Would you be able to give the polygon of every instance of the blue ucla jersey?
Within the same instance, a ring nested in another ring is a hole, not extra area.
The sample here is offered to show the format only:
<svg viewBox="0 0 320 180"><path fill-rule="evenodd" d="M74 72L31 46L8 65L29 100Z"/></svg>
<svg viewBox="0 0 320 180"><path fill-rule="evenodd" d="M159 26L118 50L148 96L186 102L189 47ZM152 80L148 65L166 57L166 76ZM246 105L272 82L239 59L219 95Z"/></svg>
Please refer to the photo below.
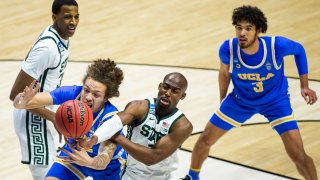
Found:
<svg viewBox="0 0 320 180"><path fill-rule="evenodd" d="M245 54L238 45L238 39L234 38L226 41L221 46L219 54L221 59L224 64L229 64L230 66L229 70L234 88L232 94L234 97L247 104L254 105L261 105L269 103L275 100L281 94L287 95L288 91L288 81L284 74L284 65L283 60L284 56L297 54L301 53L301 45L284 37L259 37L259 48L258 52L252 55ZM306 57L295 57L299 72L300 75L307 73L307 68L298 66L300 61L306 63Z"/></svg>
<svg viewBox="0 0 320 180"><path fill-rule="evenodd" d="M71 163L66 163L59 159L56 160L55 164L58 163L71 171L75 175L80 179L83 179L83 177L91 176L95 179L99 176L104 176L104 179L120 179L120 173L126 159L126 154L124 150L117 144L117 148L112 159L105 170L96 170ZM50 93L53 99L53 104L61 104L68 100L80 99L80 93L82 89L82 86L64 86L59 88L58 88ZM93 114L94 118L93 124L89 132L85 136L84 138L90 138L94 133L99 126L104 122L110 119L118 111L116 107L107 100L104 107L100 111ZM88 150L88 155L92 157L97 156L100 144L97 144L92 147L92 149ZM61 178L66 179L70 178L70 176L61 177L60 174L58 177L59 172L55 173L53 168L51 168L47 176L53 176ZM71 152L71 150L67 144L63 148ZM60 156L68 156L65 152L60 152ZM68 142L75 142L72 139Z"/></svg>

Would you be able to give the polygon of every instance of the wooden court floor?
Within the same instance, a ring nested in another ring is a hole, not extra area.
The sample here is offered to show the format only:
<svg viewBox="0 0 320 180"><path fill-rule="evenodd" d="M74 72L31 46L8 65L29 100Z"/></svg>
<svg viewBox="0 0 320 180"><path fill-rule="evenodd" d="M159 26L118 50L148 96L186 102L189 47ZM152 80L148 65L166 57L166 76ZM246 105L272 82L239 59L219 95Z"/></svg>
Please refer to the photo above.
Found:
<svg viewBox="0 0 320 180"><path fill-rule="evenodd" d="M87 62L97 58L105 58L109 57L121 64L125 71L125 80L121 92L121 97L113 101L121 108L131 99L151 97L156 94L156 87L165 73L172 71L179 71L185 73L190 82L187 99L180 104L180 108L184 110L193 123L195 135L191 136L181 148L188 150L192 150L195 139L219 104L217 73L219 67L218 50L220 45L224 40L234 36L234 30L231 24L231 13L234 8L243 4L249 4L258 6L264 11L268 19L269 25L268 35L280 35L296 40L304 45L308 57L310 85L319 94L320 82L319 61L320 34L317 32L320 27L320 0L308 0L304 1L292 0L279 1L273 0L264 1L254 0L237 1L233 0L220 1L212 0L195 1L187 0L157 1L153 0L133 1L124 0L114 1L107 1L99 0L91 1L79 0L80 22L76 34L71 39L70 59L77 62L69 63L63 84L79 82L78 71L84 70ZM24 0L13 0L11 1L0 1L0 40L2 44L0 48L1 92L1 98L4 102L1 106L0 130L3 134L0 139L1 147L1 154L0 177L10 177L7 179L21 179L30 178L28 170L20 164L20 152L17 139L13 131L11 103L8 99L10 89L20 68L19 64L27 53L32 44L43 28L51 24L51 1ZM286 155L280 139L261 116L255 116L243 127L233 130L228 134L212 149L211 156L244 165L294 178L301 179ZM320 177L320 163L319 120L319 102L313 106L306 106L300 95L297 71L292 56L285 59L286 74L291 77L289 81L291 86L292 102L299 124L307 152L312 156L315 162Z"/></svg>

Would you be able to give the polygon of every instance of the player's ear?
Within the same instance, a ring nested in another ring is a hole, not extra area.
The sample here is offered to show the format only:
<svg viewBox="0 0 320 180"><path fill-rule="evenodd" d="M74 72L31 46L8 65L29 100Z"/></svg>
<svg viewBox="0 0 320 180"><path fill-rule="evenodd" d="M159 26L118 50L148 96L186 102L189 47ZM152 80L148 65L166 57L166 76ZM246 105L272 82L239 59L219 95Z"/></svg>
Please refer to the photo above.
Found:
<svg viewBox="0 0 320 180"><path fill-rule="evenodd" d="M105 104L108 100L108 98L106 94L103 100L103 101Z"/></svg>
<svg viewBox="0 0 320 180"><path fill-rule="evenodd" d="M52 19L54 23L56 20L56 14L52 14Z"/></svg>
<svg viewBox="0 0 320 180"><path fill-rule="evenodd" d="M162 85L162 83L159 83L158 88L158 90L160 90Z"/></svg>
<svg viewBox="0 0 320 180"><path fill-rule="evenodd" d="M186 93L183 93L182 97L179 99L182 100L186 97Z"/></svg>

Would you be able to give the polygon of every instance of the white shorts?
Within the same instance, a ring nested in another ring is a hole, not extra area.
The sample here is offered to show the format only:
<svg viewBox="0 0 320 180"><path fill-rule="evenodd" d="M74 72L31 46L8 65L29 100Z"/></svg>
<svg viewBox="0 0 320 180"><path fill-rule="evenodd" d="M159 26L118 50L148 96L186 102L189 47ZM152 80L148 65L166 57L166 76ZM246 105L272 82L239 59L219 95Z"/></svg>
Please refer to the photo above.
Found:
<svg viewBox="0 0 320 180"><path fill-rule="evenodd" d="M20 144L22 158L21 162L24 164L28 164L32 166L30 169L35 169L36 166L40 166L40 170L47 166L50 166L54 161L56 157L57 148L60 144L59 143L59 135L55 129L53 123L45 120L41 116L34 115L30 112L25 110L14 109L13 114L15 131L18 137Z"/></svg>
<svg viewBox="0 0 320 180"><path fill-rule="evenodd" d="M166 175L165 174L161 176L152 176L154 175L148 176L144 174L138 175L137 175L132 172L126 171L125 171L121 178L121 180L139 180L143 179L154 180L175 180L179 179L173 174L175 173L171 173Z"/></svg>

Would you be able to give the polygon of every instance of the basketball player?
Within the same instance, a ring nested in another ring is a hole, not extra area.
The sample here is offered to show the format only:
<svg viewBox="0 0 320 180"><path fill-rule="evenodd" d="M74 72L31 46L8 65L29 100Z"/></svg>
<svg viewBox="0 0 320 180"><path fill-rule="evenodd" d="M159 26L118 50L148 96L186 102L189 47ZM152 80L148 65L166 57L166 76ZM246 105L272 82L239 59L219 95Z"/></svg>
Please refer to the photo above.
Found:
<svg viewBox="0 0 320 180"><path fill-rule="evenodd" d="M14 107L21 109L28 109L55 104L56 105L61 104L69 100L79 99L90 107L93 113L94 121L91 129L86 135L86 137L91 137L97 128L103 123L109 120L113 115L117 113L117 108L107 99L119 96L119 87L123 79L123 73L121 69L117 67L114 61L109 60L98 60L88 66L87 72L83 79L83 86L62 86L50 92L37 93L40 86L38 82L34 90L35 82L31 83L30 86L25 88L24 92L18 94L14 101ZM98 151L101 144L96 144L86 152L83 148L78 150L69 145L75 141L71 139L64 147L60 153L59 156L53 164L48 173L46 179L48 180L61 179L65 180L70 179L84 179L90 177L94 179L102 179L119 180L121 171L126 158L126 152L119 146L117 146L109 141L103 142L104 144L100 149L99 156ZM72 152L84 158L82 161L74 161L69 157L70 153L68 152Z"/></svg>
<svg viewBox="0 0 320 180"><path fill-rule="evenodd" d="M22 64L21 69L13 85L10 96L10 101L28 85L35 79L41 84L40 92L48 92L60 86L61 81L68 61L69 51L69 37L73 37L79 21L78 5L75 0L54 0L52 6L52 13L53 25L46 28L40 35L32 47ZM34 179L43 179L54 159L56 155L56 150L59 143L59 136L54 127L52 122L46 121L53 114L54 106L46 108L40 108L27 110L14 110L14 123L15 131L19 139L21 148L22 158L21 162L28 165Z"/></svg>
<svg viewBox="0 0 320 180"><path fill-rule="evenodd" d="M82 141L81 140L80 145L85 148L89 148L94 144L102 142L109 139L113 136L112 140L123 147L128 152L128 157L125 170L122 176L122 180L139 180L144 179L163 180L176 179L172 172L178 168L178 161L176 151L181 145L190 135L193 128L191 123L177 107L178 102L186 97L187 81L185 77L180 73L174 72L166 75L163 81L158 87L158 97L144 100L136 100L128 103L124 110L115 115L108 121L99 127L91 139ZM128 131L127 138L115 133L122 129L123 125L128 125Z"/></svg>
<svg viewBox="0 0 320 180"><path fill-rule="evenodd" d="M284 144L287 153L295 164L300 174L306 179L317 179L316 169L312 159L305 152L299 129L290 104L290 96L288 92L288 81L284 74L284 64L283 57L290 55L294 55L300 79L301 94L308 104L313 105L317 100L317 95L308 85L308 70L306 54L303 46L299 43L284 37L279 36L273 37L259 35L267 31L267 20L262 11L256 7L248 6L242 6L234 9L232 17L232 23L235 27L236 38L227 40L221 45L219 53L221 61L219 76L220 96L221 106L212 117L206 126L204 131L200 136L195 145L192 154L191 167L188 174L185 179L197 180L199 175L200 169L203 163L207 157L211 146L217 142L224 134L234 127L238 127L253 115L258 113L266 117L270 123L271 127L279 134ZM226 96L230 80L231 79L234 87L232 92Z"/></svg>

